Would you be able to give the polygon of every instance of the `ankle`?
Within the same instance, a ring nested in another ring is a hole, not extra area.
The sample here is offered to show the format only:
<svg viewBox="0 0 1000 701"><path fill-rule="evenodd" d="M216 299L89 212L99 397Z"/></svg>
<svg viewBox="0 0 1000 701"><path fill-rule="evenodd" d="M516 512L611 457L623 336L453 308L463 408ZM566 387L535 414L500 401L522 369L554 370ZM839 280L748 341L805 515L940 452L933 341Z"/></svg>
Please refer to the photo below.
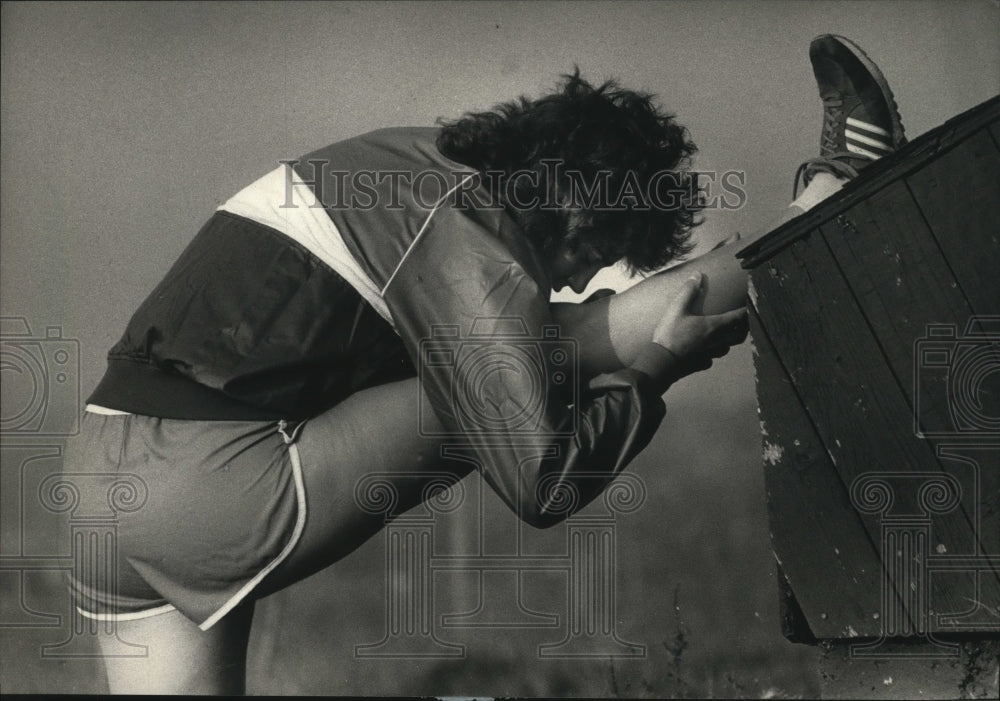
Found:
<svg viewBox="0 0 1000 701"><path fill-rule="evenodd" d="M815 172L804 191L794 200L790 206L797 207L805 211L810 209L839 191L848 180L844 178L840 178L829 172Z"/></svg>

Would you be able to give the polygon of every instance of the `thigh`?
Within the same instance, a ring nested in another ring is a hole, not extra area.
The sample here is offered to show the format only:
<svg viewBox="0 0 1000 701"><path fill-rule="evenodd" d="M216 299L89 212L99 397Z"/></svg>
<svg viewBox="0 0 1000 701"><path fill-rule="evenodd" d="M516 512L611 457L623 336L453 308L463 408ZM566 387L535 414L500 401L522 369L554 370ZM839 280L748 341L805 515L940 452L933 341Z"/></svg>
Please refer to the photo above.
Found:
<svg viewBox="0 0 1000 701"><path fill-rule="evenodd" d="M440 458L440 440L427 437L421 427L421 413L424 417L424 429L437 424L417 378L378 386L356 393L335 407L305 423L296 442L306 496L306 522L298 543L286 560L274 570L262 584L261 593L273 592L329 565L353 551L381 529L390 518L417 506L439 483L459 480L473 468L468 463Z"/></svg>
<svg viewBox="0 0 1000 701"><path fill-rule="evenodd" d="M102 652L108 652L103 658L111 693L164 694L245 694L245 676L246 656L254 604L248 603L234 609L208 631L203 631L177 611L142 619L117 622L113 631L109 632L104 625L100 625L99 644ZM138 658L113 656L117 648L115 637L135 645L147 646L147 656Z"/></svg>

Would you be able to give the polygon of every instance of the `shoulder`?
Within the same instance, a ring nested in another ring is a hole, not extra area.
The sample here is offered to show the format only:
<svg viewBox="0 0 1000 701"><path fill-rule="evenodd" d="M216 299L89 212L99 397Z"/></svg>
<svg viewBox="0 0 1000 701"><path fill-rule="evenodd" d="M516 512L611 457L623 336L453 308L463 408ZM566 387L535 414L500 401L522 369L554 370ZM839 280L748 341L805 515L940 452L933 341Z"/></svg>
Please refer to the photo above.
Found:
<svg viewBox="0 0 1000 701"><path fill-rule="evenodd" d="M456 196L461 190L456 190L437 207L428 219L429 225L421 238L425 244L436 247L440 253L448 256L443 260L455 260L463 251L476 256L478 269L490 269L498 266L510 270L511 263L542 290L549 289L548 275L541 255L530 242L519 225L503 208L470 205L468 201L476 192L464 201L456 200Z"/></svg>
<svg viewBox="0 0 1000 701"><path fill-rule="evenodd" d="M385 127L335 142L309 152L301 157L300 161L324 161L339 169L348 170L411 167L431 167L449 170L468 170L468 168L445 157L437 150L436 141L440 130L436 127Z"/></svg>

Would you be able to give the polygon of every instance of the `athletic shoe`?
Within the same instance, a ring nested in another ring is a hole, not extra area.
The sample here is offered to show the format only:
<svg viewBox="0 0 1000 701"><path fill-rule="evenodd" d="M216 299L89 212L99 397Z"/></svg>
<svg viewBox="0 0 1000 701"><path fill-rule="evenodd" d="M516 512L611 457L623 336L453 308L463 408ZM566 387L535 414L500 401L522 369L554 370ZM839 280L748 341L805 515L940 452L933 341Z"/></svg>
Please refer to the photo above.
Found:
<svg viewBox="0 0 1000 701"><path fill-rule="evenodd" d="M861 169L875 160L894 151L906 143L903 126L893 94L880 70L861 48L846 38L829 34L816 37L810 45L810 58L824 108L824 114L819 157L803 163L796 174L793 196L797 196L799 178L807 186L814 172L823 171L844 178L855 178Z"/></svg>

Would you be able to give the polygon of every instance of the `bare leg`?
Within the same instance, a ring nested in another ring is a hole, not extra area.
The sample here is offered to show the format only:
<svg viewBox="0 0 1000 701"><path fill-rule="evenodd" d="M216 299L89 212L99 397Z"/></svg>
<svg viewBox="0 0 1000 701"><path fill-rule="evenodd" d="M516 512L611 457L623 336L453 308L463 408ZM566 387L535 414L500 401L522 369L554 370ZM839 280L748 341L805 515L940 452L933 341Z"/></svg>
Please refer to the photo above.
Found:
<svg viewBox="0 0 1000 701"><path fill-rule="evenodd" d="M258 593L265 594L282 588L328 566L352 552L381 530L386 522L386 513L374 507L381 498L390 496L396 501L391 515L399 515L422 502L428 485L443 481L456 481L473 470L473 464L440 458L441 439L422 436L421 427L440 431L440 426L416 378L364 389L306 423L297 442L307 502L306 524L296 549L261 584ZM376 477L383 486L365 491L363 479Z"/></svg>
<svg viewBox="0 0 1000 701"><path fill-rule="evenodd" d="M746 275L735 256L733 246L723 246L698 257L654 275L621 293L583 305L569 304L552 304L553 316L562 325L565 335L577 339L583 375L589 376L612 371L631 364L643 347L651 341L653 332L667 305L694 270L703 272L705 281L699 311L704 314L717 314L744 306L746 302L747 282ZM802 213L840 189L845 182L827 173L817 173L800 197L786 209L775 223L754 235L740 239L740 247L748 245L784 222Z"/></svg>
<svg viewBox="0 0 1000 701"><path fill-rule="evenodd" d="M117 631L123 640L148 646L148 656L143 658L113 657L110 652L104 659L111 694L139 693L190 694L245 694L245 664L254 604L250 603L238 607L205 633L180 613L175 611L139 620L117 622ZM112 641L112 635L102 629L99 643L102 650Z"/></svg>

